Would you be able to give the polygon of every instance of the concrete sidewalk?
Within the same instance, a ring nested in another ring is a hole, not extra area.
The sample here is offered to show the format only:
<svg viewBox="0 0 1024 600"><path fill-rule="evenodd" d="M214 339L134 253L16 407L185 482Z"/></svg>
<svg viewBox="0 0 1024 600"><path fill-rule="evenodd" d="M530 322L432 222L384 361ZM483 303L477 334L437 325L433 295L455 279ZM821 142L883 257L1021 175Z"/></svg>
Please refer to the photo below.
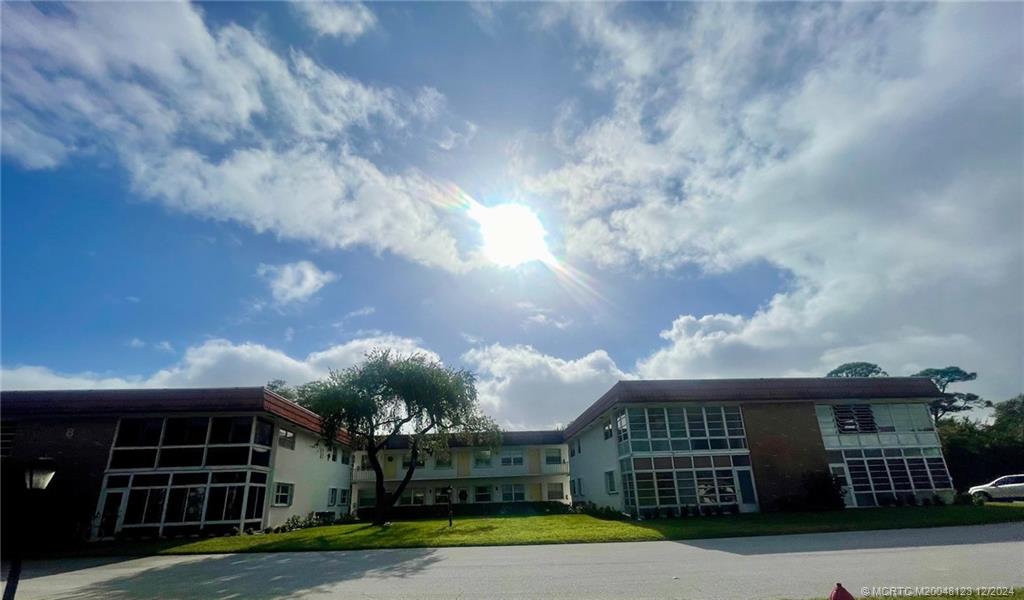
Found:
<svg viewBox="0 0 1024 600"><path fill-rule="evenodd" d="M123 599L234 598L252 600L279 598L687 598L713 599L825 597L837 580L861 598L861 586L1024 586L1024 522L981 526L657 542L253 554L36 561L25 564L17 598L77 599L90 598Z"/></svg>

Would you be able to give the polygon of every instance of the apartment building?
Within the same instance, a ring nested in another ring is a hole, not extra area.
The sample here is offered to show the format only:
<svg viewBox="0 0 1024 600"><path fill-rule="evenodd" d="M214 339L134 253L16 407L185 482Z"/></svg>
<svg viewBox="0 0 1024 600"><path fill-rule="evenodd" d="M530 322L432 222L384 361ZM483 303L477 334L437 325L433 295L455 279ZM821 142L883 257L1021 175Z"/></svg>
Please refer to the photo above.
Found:
<svg viewBox="0 0 1024 600"><path fill-rule="evenodd" d="M574 502L590 502L639 516L675 514L684 509L721 507L742 512L770 510L801 494L808 473L833 473L845 484L847 507L870 507L902 500L923 500L937 495L950 501L954 491L927 405L941 394L928 378L818 378L624 381L615 384L564 431L570 454L571 492Z"/></svg>
<svg viewBox="0 0 1024 600"><path fill-rule="evenodd" d="M443 504L448 503L447 490L452 489L452 502L462 504L550 501L569 503L571 499L569 489L569 466L566 446L561 431L511 431L502 433L501 448L466 446L454 439L448 452L431 455L421 455L412 479L398 502L399 506ZM380 454L387 489L394 490L404 475L411 461L408 436L396 436ZM372 507L375 503L375 474L367 459L366 452L356 451L352 478L355 507Z"/></svg>
<svg viewBox="0 0 1024 600"><path fill-rule="evenodd" d="M293 515L319 514L326 519L348 513L352 454L343 435L332 449L320 441L319 416L261 387L192 389L48 391L1 392L2 408L5 521L23 513L16 495L25 493L19 466L43 456L53 460L57 473L46 493L30 501L47 505L36 509L56 529L96 540L120 535L165 536L222 532L278 526Z"/></svg>

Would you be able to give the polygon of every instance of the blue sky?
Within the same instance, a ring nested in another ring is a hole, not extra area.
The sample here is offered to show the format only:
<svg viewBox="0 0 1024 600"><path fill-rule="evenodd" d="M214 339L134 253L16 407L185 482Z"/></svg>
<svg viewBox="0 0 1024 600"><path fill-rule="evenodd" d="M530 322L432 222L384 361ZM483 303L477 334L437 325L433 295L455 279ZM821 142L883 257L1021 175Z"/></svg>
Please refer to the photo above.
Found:
<svg viewBox="0 0 1024 600"><path fill-rule="evenodd" d="M981 374L972 390L999 401L1024 389L1024 213L1022 83L1005 75L1024 67L1021 5L375 4L224 3L205 5L3 5L2 362L4 388L249 385L280 377L298 383L351 364L373 346L434 353L446 363L475 370L486 409L510 428L564 424L620 377L818 376L845 360L876 361L894 375L953 363ZM475 207L528 206L544 226L548 257L511 267L489 260Z"/></svg>

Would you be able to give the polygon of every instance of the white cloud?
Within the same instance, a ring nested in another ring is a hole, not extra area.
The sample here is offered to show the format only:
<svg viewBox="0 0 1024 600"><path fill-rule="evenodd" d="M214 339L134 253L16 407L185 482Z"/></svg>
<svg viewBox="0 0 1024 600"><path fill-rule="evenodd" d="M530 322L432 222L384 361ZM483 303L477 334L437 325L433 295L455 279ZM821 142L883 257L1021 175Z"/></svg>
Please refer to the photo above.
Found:
<svg viewBox="0 0 1024 600"><path fill-rule="evenodd" d="M277 304L282 305L306 301L313 297L323 286L337 279L337 275L329 271L322 271L311 262L305 260L292 263L277 265L260 264L257 271L258 275L266 280L271 290L273 298Z"/></svg>
<svg viewBox="0 0 1024 600"><path fill-rule="evenodd" d="M365 306L358 309L348 312L345 316L346 319L369 316L374 314L376 310L374 306Z"/></svg>
<svg viewBox="0 0 1024 600"><path fill-rule="evenodd" d="M236 222L257 231L337 249L360 245L452 271L466 269L442 209L435 203L440 187L410 167L385 171L365 156L379 154L385 139L417 136L425 126L445 129L444 97L433 87L410 94L396 89L369 86L320 65L296 48L279 55L260 34L233 24L211 30L196 5L172 3L147 5L70 4L55 12L29 4L13 5L4 10L3 153L28 168L50 168L83 153L113 158L127 171L133 190L143 198L201 218ZM316 6L313 10L372 12L361 6Z"/></svg>
<svg viewBox="0 0 1024 600"><path fill-rule="evenodd" d="M1024 260L1022 237L1024 182L1020 167L1024 154L1024 82L1005 76L1007 65L1024 66L1020 7L1005 5L698 5L653 19L638 19L630 6L599 5L549 6L545 24L567 23L577 32L593 87L611 98L611 111L565 130L558 122L551 137L563 154L560 167L525 175L525 184L534 193L558 198L568 219L565 244L570 256L609 268L669 270L691 263L712 274L763 262L787 274L790 284L752 315L682 314L664 335L666 345L638 363L639 374L650 377L822 374L846 357L881 362L892 372L953 363L982 373L974 390L997 399L1019 393L1022 380Z"/></svg>
<svg viewBox="0 0 1024 600"><path fill-rule="evenodd" d="M138 338L133 338L128 342L128 346L135 349L140 349L145 347L145 342Z"/></svg>
<svg viewBox="0 0 1024 600"><path fill-rule="evenodd" d="M385 334L379 336L354 340L310 354L303 358L294 358L279 350L251 342L234 343L224 339L215 339L187 348L179 362L150 374L127 377L116 377L86 372L77 374L59 373L42 366L16 366L0 368L0 386L6 390L23 389L119 388L132 387L156 388L167 387L242 386L261 385L272 379L283 379L295 385L326 376L331 369L344 369L361 361L367 352L376 348L391 348L403 354L422 352L437 360L437 355L421 347L418 340Z"/></svg>
<svg viewBox="0 0 1024 600"><path fill-rule="evenodd" d="M516 302L516 308L526 313L526 316L523 321L523 326L537 326L554 327L558 329L566 329L572 324L572 320L568 318L563 318L556 315L553 310L544 307L538 306L531 302Z"/></svg>
<svg viewBox="0 0 1024 600"><path fill-rule="evenodd" d="M173 345L168 341L164 340L157 343L153 346L155 349L172 354L175 352Z"/></svg>
<svg viewBox="0 0 1024 600"><path fill-rule="evenodd" d="M296 2L291 4L318 35L325 36L339 37L350 43L374 27L377 22L375 15L369 8L359 2L321 1L308 0Z"/></svg>
<svg viewBox="0 0 1024 600"><path fill-rule="evenodd" d="M508 346L494 344L489 346L474 348L464 354L461 358L479 373L478 392L481 401L502 426L516 428L564 425L579 414L617 381L629 376L618 368L606 351L598 350L576 359L567 360L544 354L527 345Z"/></svg>

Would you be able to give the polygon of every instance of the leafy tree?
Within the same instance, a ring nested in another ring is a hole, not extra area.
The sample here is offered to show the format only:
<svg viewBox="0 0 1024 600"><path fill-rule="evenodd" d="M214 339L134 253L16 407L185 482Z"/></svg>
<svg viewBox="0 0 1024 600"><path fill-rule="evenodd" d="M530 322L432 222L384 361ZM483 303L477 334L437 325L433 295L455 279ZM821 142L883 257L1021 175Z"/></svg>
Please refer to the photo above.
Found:
<svg viewBox="0 0 1024 600"><path fill-rule="evenodd" d="M986 483L1002 475L1024 472L1024 393L1012 399L994 404L995 418L991 425L965 418L950 417L937 422L937 428L942 442L944 455L956 488L963 491L974 485Z"/></svg>
<svg viewBox="0 0 1024 600"><path fill-rule="evenodd" d="M297 399L297 394L295 388L288 386L286 380L275 379L274 380L268 381L265 388L285 398L293 401Z"/></svg>
<svg viewBox="0 0 1024 600"><path fill-rule="evenodd" d="M932 401L929 407L934 419L937 421L948 414L960 412L975 408L992 406L991 402L985 401L976 394L961 392L946 392L947 388L950 384L972 381L978 377L976 372L967 372L955 365L943 368L933 368L925 369L912 376L919 377L927 377L931 379L942 393L943 397Z"/></svg>
<svg viewBox="0 0 1024 600"><path fill-rule="evenodd" d="M992 427L993 432L1001 439L1024 447L1024 394L1020 394L1014 398L994 404L994 410L995 418Z"/></svg>
<svg viewBox="0 0 1024 600"><path fill-rule="evenodd" d="M405 490L415 471L417 461L423 453L446 452L453 437L461 438L471 444L497 446L500 434L494 422L480 411L473 373L467 371L450 369L422 354L402 356L387 350L373 350L362 364L342 371L332 371L327 378L301 386L297 391L300 403L320 415L324 443L332 444L340 430L347 431L357 449L365 450L375 476L376 505L373 524L382 525L387 521L388 512ZM386 491L380 454L395 437L403 433L408 434L410 461L402 479L393 491Z"/></svg>
<svg viewBox="0 0 1024 600"><path fill-rule="evenodd" d="M867 362L848 362L840 365L826 374L826 377L834 378L837 377L887 377L889 374L876 364Z"/></svg>

